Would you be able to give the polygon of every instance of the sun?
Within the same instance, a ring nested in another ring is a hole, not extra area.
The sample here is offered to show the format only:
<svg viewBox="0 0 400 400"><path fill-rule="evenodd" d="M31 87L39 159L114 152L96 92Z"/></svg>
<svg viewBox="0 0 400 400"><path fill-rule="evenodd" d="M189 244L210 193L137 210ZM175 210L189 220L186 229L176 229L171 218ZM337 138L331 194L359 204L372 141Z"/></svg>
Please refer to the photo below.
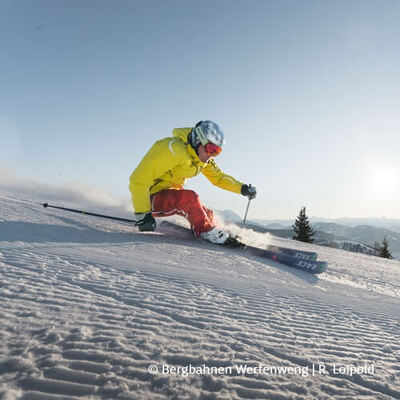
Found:
<svg viewBox="0 0 400 400"><path fill-rule="evenodd" d="M375 191L384 194L389 194L393 192L398 188L399 184L399 177L397 169L391 166L380 166L375 169L372 174L371 179L372 184Z"/></svg>

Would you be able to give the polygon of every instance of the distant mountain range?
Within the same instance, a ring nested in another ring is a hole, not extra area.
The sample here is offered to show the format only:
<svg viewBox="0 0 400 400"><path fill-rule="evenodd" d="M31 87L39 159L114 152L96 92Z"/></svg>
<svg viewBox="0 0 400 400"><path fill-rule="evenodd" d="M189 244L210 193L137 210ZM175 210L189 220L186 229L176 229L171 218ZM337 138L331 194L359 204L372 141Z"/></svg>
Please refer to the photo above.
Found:
<svg viewBox="0 0 400 400"><path fill-rule="evenodd" d="M315 243L332 247L341 248L347 250L369 254L375 254L373 247L376 242L381 244L386 235L389 243L389 248L392 254L396 259L400 259L400 220L381 218L359 219L343 218L334 220L323 218L311 217L310 221L316 233L314 237ZM261 232L268 232L276 236L287 238L292 238L294 233L292 227L294 220L264 220L257 219L246 222L246 225L255 230ZM223 219L234 222L238 224L242 224L242 218L235 213L229 210L226 210L217 212Z"/></svg>
<svg viewBox="0 0 400 400"><path fill-rule="evenodd" d="M387 229L392 231L400 233L400 219L375 218L345 218L331 219L319 217L310 217L309 219L312 224L321 222L342 225L348 227L354 227L366 225L381 228ZM268 226L274 224L278 224L284 227L292 226L294 222L294 219L278 220L268 220L256 219L252 221L260 224L264 226Z"/></svg>

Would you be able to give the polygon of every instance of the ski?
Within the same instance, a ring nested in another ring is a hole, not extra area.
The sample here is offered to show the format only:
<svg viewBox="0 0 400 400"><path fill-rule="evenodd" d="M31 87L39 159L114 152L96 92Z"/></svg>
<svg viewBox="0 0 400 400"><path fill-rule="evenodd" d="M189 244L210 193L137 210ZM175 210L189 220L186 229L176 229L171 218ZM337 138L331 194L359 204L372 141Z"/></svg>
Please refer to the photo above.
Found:
<svg viewBox="0 0 400 400"><path fill-rule="evenodd" d="M293 249L284 247L270 245L266 247L266 249L271 251L283 254L300 259L305 260L315 261L317 258L317 253L300 250Z"/></svg>
<svg viewBox="0 0 400 400"><path fill-rule="evenodd" d="M273 250L259 248L251 246L247 246L243 248L243 251L248 253L262 258L266 258L274 260L278 262L294 268L306 271L314 274L318 274L324 272L327 268L327 262L323 261L319 261L301 258L288 255L281 252L271 251Z"/></svg>

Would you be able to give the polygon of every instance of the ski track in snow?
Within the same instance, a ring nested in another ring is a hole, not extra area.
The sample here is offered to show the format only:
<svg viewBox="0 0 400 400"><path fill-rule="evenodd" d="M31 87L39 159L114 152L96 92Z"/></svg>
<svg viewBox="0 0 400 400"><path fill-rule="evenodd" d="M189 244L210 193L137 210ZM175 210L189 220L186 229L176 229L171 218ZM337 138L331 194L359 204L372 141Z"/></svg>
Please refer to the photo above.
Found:
<svg viewBox="0 0 400 400"><path fill-rule="evenodd" d="M400 398L400 262L264 236L272 244L319 252L319 258L330 262L327 272L317 276L216 246L157 234L138 234L129 225L44 209L33 203L0 195L0 400L121 399L385 399ZM232 367L233 373L221 375L215 374L150 374L147 368L151 365ZM234 365L308 368L309 375L282 373L238 374ZM365 364L374 365L374 374L332 374L333 367ZM239 233L249 242L261 241L260 235L244 229ZM330 375L311 374L312 364L326 367Z"/></svg>

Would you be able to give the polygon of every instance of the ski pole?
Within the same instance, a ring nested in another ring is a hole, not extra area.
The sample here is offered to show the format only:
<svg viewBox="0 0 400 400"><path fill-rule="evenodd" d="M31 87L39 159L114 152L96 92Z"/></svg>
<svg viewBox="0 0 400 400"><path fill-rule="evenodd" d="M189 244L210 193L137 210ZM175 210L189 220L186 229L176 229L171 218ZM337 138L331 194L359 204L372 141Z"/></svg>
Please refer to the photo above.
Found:
<svg viewBox="0 0 400 400"><path fill-rule="evenodd" d="M251 199L249 199L248 202L245 214L243 221L243 224L245 224L248 212Z"/></svg>
<svg viewBox="0 0 400 400"><path fill-rule="evenodd" d="M78 213L84 215L94 216L102 218L108 219L125 222L131 222L136 223L136 221L132 219L123 218L106 215L102 214L94 213L76 209L62 207L60 206L51 205L47 203L40 203L46 208L53 208L71 212Z"/></svg>

